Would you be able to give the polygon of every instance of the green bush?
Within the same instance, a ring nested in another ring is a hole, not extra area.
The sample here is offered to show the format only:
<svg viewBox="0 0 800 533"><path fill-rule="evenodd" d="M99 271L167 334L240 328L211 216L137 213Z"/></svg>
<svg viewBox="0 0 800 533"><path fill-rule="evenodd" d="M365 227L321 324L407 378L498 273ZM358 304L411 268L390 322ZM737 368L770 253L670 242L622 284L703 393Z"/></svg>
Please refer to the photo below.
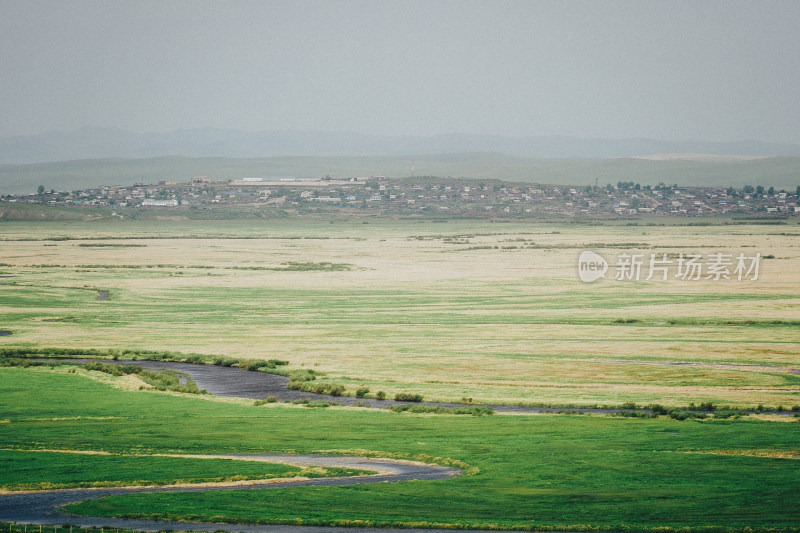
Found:
<svg viewBox="0 0 800 533"><path fill-rule="evenodd" d="M361 387L356 390L356 397L361 398L365 397L365 395L369 392L369 388L365 387Z"/></svg>
<svg viewBox="0 0 800 533"><path fill-rule="evenodd" d="M471 406L469 407L456 407L452 408L452 413L459 415L486 416L495 414L493 408L482 406Z"/></svg>
<svg viewBox="0 0 800 533"><path fill-rule="evenodd" d="M423 396L418 394L406 393L397 393L394 397L394 401L401 401L420 402L423 400Z"/></svg>
<svg viewBox="0 0 800 533"><path fill-rule="evenodd" d="M492 408L480 406L460 407L449 408L425 405L407 405L397 405L390 408L393 412L425 413L432 414L449 414L462 415L483 416L495 414Z"/></svg>
<svg viewBox="0 0 800 533"><path fill-rule="evenodd" d="M386 396L386 393L383 391L378 391L376 394L376 399L379 400L385 400Z"/></svg>
<svg viewBox="0 0 800 533"><path fill-rule="evenodd" d="M241 360L235 365L249 371L257 371L261 369L273 369L279 366L288 364L288 361L272 359L266 361L255 359Z"/></svg>
<svg viewBox="0 0 800 533"><path fill-rule="evenodd" d="M658 416L656 413L650 413L642 411L618 411L612 414L612 416L620 417L633 418L654 418Z"/></svg>
<svg viewBox="0 0 800 533"><path fill-rule="evenodd" d="M52 367L59 366L62 363L38 361L33 361L23 358L8 358L0 355L0 366L25 368L39 366L50 366Z"/></svg>
<svg viewBox="0 0 800 533"><path fill-rule="evenodd" d="M425 405L395 405L390 408L391 411L396 412L427 413L443 413L449 411L445 408Z"/></svg>
<svg viewBox="0 0 800 533"><path fill-rule="evenodd" d="M142 367L134 365L117 365L99 362L92 362L81 365L83 368L90 371L98 371L116 376L120 376L132 374L140 374L144 371Z"/></svg>
<svg viewBox="0 0 800 533"><path fill-rule="evenodd" d="M668 413L671 418L681 421L689 419L699 419L701 420L707 418L708 415L704 413L697 413L693 411L688 411L684 410L674 409Z"/></svg>
<svg viewBox="0 0 800 533"><path fill-rule="evenodd" d="M300 381L292 379L287 385L288 388L292 390L300 390L305 392L309 392L317 394L328 394L334 396L341 396L345 390L344 386L335 384L306 381Z"/></svg>
<svg viewBox="0 0 800 533"><path fill-rule="evenodd" d="M308 369L303 369L301 370L295 370L289 373L290 381L311 381L316 379L316 372L312 370Z"/></svg>

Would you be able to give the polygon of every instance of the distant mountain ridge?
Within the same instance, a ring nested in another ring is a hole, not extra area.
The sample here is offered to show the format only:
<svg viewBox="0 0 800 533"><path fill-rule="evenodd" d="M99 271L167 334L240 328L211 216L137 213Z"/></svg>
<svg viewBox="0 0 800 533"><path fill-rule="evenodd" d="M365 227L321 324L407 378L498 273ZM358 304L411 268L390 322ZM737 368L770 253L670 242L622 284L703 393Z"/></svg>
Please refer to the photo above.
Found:
<svg viewBox="0 0 800 533"><path fill-rule="evenodd" d="M710 154L725 156L800 156L800 145L755 141L717 142L696 140L682 141L664 141L649 139L599 139L553 136L516 137L495 135L455 134L428 136L387 136L342 132L264 131L256 132L210 128L182 129L164 133L138 133L112 128L85 127L76 130L0 138L0 164L23 164L107 158L149 158L165 156L243 158L261 158L285 156L339 157L382 156L482 153L490 152L534 159L571 159L575 158L598 159L646 156L654 154L685 153Z"/></svg>

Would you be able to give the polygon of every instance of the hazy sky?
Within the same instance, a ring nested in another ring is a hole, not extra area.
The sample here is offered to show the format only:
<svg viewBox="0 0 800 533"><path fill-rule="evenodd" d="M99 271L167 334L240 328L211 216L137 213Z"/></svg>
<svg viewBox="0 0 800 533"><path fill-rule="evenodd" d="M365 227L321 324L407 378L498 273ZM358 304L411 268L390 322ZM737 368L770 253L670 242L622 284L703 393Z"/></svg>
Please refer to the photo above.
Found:
<svg viewBox="0 0 800 533"><path fill-rule="evenodd" d="M426 135L456 132L510 135L566 135L582 137L730 140L752 139L800 143L800 0L704 1L589 0L327 1L142 1L0 0L0 136L70 129L88 125L123 128L139 132L205 127L257 130L355 131L364 133Z"/></svg>

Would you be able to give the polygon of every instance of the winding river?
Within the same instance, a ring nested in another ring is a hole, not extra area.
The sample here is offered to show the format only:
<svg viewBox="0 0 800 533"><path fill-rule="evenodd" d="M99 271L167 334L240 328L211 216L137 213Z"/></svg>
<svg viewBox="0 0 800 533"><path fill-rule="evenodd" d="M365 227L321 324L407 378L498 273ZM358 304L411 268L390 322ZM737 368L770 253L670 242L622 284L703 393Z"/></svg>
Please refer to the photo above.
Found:
<svg viewBox="0 0 800 533"><path fill-rule="evenodd" d="M184 374L194 381L199 389L204 389L209 393L216 396L256 399L274 397L280 401L290 401L319 398L350 406L360 405L376 408L389 408L396 405L419 404L420 402L413 402L344 396L333 396L288 389L289 377L258 371L250 371L236 367L227 367L205 364L143 360L84 359L75 358L34 358L39 360L74 363L80 364L99 361L107 364L126 365L133 365L152 370L170 370ZM489 407L498 412L519 412L540 413L555 412L567 410L585 413L612 413L621 409L547 407L539 407L491 404L470 404L439 402L421 402L425 405L450 408L476 406Z"/></svg>
<svg viewBox="0 0 800 533"><path fill-rule="evenodd" d="M22 493L0 494L0 521L60 526L66 523L82 527L102 527L151 531L170 529L176 531L206 531L308 533L324 532L330 533L331 528L310 526L284 526L206 523L90 517L67 515L59 511L60 506L75 502L115 495L146 492L191 492L221 490L245 490L308 486L340 486L371 483L445 479L462 474L458 469L437 465L381 459L358 457L314 455L285 455L264 454L260 455L221 455L213 457L290 464L300 466L338 467L378 471L377 475L323 478L260 484L205 487L192 487L71 489ZM388 530L354 528L336 528L335 531L364 533L370 531L392 531Z"/></svg>
<svg viewBox="0 0 800 533"><path fill-rule="evenodd" d="M302 466L327 466L379 471L377 475L316 479L251 485L182 487L77 489L20 493L0 494L0 521L49 525L72 524L83 527L102 527L155 531L169 529L176 531L223 531L251 533L275 532L280 533L330 533L332 528L311 526L287 526L195 523L167 521L103 518L65 515L57 510L62 505L94 498L139 492L156 492L270 489L282 487L311 486L339 486L371 483L445 479L462 474L458 469L435 465L358 457L312 455L252 455L248 456L220 456L216 457L284 463ZM102 359L101 362L122 365L135 365L154 370L169 370L181 373L193 380L198 386L213 395L254 399L261 399L272 396L283 402L312 397L324 397L346 405L354 405L359 402L375 407L387 408L409 402L318 395L287 389L288 377L237 368L202 364L140 360L132 361L118 361ZM486 405L500 412L553 412L564 408L529 407L502 405ZM392 529L336 528L337 533L390 533ZM587 413L609 413L620 409L579 408L574 410ZM52 361L81 363L92 362L98 359L73 359L57 358ZM447 407L464 406L462 404L423 402L428 405ZM447 531L419 529L415 532Z"/></svg>

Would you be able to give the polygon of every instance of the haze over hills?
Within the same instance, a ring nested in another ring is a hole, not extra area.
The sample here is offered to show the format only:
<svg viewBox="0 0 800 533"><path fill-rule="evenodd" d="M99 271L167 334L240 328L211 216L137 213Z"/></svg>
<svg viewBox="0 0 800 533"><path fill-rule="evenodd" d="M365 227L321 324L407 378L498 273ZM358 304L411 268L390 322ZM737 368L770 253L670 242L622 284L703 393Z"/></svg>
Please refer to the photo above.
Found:
<svg viewBox="0 0 800 533"><path fill-rule="evenodd" d="M729 142L694 141L664 141L649 139L597 139L553 136L515 137L491 135L453 134L430 136L382 136L345 132L264 131L254 132L208 128L182 129L164 133L135 133L121 129L86 127L71 131L50 132L37 135L0 138L0 163L21 164L108 158L148 158L164 156L250 158L289 156L336 157L484 153L488 152L535 159L608 158L632 157L668 153L694 153L733 156L800 156L800 145L751 141Z"/></svg>
<svg viewBox="0 0 800 533"><path fill-rule="evenodd" d="M412 164L415 175L576 185L601 184L631 181L643 184L730 185L760 184L794 189L800 182L800 145L767 143L756 141L729 142L585 139L566 137L513 137L459 134L426 137L369 135L353 133L296 132L249 132L208 128L139 134L119 129L87 127L68 132L51 132L38 135L0 138L0 194L33 193L40 183L48 189L65 190L166 180L185 182L191 177L201 175L221 180L249 177L342 177L383 175L395 178L412 176Z"/></svg>
<svg viewBox="0 0 800 533"><path fill-rule="evenodd" d="M746 184L772 186L793 190L800 184L800 157L792 156L745 159L652 159L634 158L549 160L525 158L493 153L472 153L468 154L411 155L407 156L228 158L197 158L174 156L134 159L112 158L23 165L0 165L0 194L34 193L39 184L60 191L97 187L103 185L129 185L135 183L156 183L162 179L184 183L194 176L207 176L216 180L237 179L247 177L301 177L319 178L329 175L336 178L385 175L391 178L411 177L411 165L413 160L416 175L548 184L576 185L615 184L619 181L630 181L653 185L664 183L696 186L715 185L742 187Z"/></svg>

